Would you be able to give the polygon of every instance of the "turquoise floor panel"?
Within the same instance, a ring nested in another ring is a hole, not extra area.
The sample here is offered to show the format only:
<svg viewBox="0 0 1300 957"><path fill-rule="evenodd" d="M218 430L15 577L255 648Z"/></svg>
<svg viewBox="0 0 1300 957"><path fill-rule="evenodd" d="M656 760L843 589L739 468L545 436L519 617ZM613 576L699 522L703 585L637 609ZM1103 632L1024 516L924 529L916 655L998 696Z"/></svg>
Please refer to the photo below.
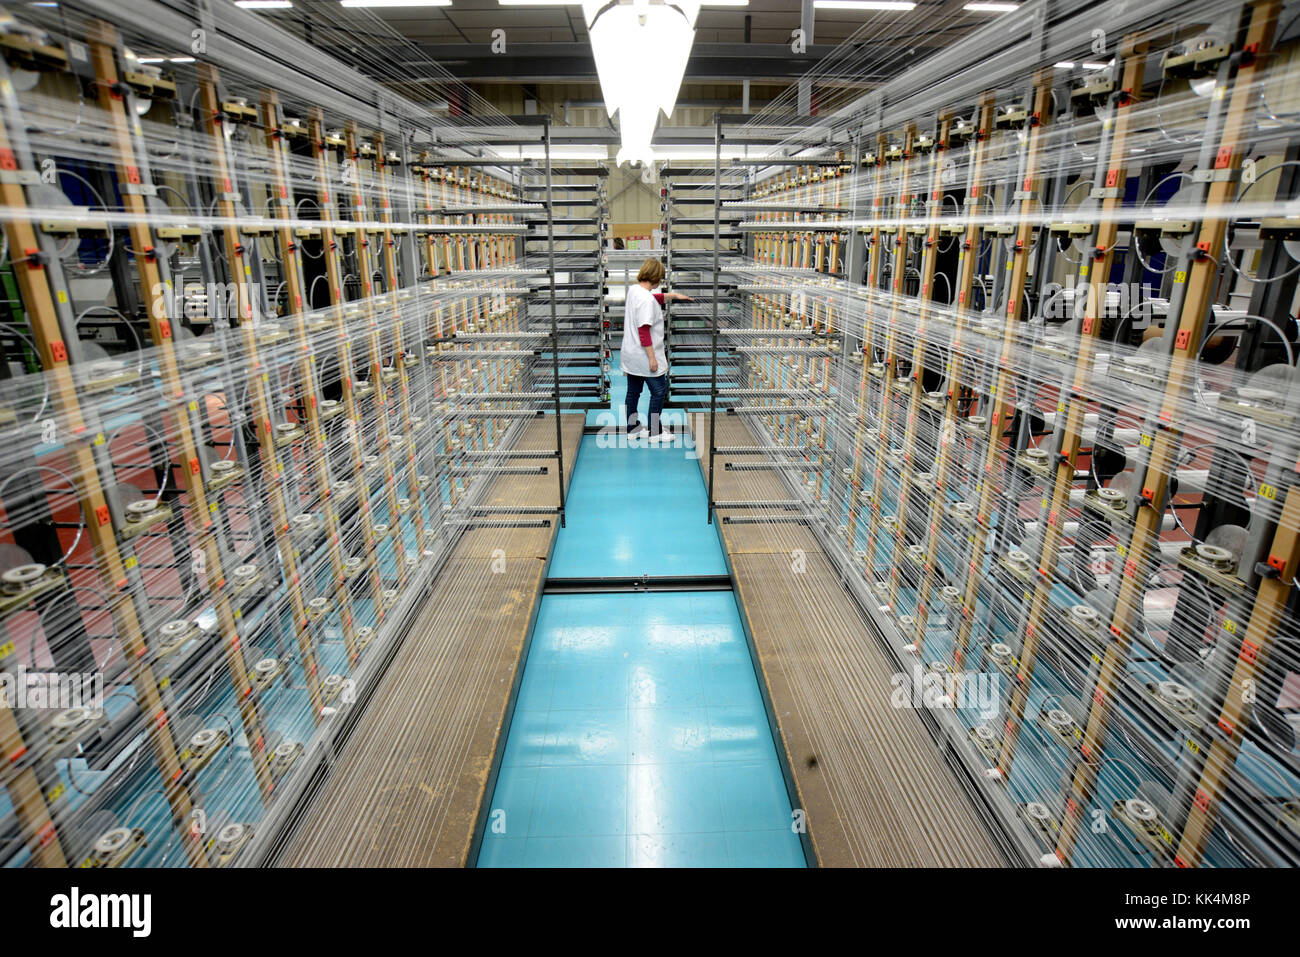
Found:
<svg viewBox="0 0 1300 957"><path fill-rule="evenodd" d="M726 567L713 527L706 522L706 494L697 463L682 447L613 447L600 436L586 435L566 503L566 527L557 538L550 577L591 577L726 574Z"/></svg>
<svg viewBox="0 0 1300 957"><path fill-rule="evenodd" d="M734 599L730 592L544 596L489 812L491 821L478 858L478 866L620 866L805 867L800 838L791 830L791 807Z"/></svg>

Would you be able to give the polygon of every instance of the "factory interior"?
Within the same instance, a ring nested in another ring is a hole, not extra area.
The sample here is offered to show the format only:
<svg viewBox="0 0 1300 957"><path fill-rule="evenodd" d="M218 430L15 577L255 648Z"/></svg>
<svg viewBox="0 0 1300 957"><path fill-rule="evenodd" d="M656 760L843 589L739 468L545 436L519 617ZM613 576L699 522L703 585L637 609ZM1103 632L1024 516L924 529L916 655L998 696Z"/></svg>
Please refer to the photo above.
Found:
<svg viewBox="0 0 1300 957"><path fill-rule="evenodd" d="M1300 65L1299 0L64 0L0 2L0 872L74 868L108 872L328 868L995 868L1027 871L1277 869L1300 865Z"/></svg>

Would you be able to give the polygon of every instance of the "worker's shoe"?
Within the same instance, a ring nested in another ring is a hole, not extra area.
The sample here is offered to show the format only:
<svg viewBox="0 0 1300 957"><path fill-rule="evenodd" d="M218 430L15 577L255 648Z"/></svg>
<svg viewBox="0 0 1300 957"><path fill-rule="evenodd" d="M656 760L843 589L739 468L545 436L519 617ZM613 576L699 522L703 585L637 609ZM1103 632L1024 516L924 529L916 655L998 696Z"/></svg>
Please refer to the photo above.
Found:
<svg viewBox="0 0 1300 957"><path fill-rule="evenodd" d="M678 438L677 434L665 428L658 433L649 437L648 442L655 444L671 444Z"/></svg>

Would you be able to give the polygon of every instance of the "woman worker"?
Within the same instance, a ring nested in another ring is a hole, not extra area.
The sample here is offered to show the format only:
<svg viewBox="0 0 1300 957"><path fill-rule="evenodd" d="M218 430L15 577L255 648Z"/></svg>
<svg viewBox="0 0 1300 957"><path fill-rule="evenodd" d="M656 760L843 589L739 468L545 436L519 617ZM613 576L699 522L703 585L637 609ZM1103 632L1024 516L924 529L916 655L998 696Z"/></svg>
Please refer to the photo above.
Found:
<svg viewBox="0 0 1300 957"><path fill-rule="evenodd" d="M661 260L649 257L641 265L634 284L629 287L625 302L625 318L620 357L621 367L627 378L626 417L629 437L648 431L638 416L638 405L643 386L648 386L650 392L649 415L649 441L653 443L671 442L675 436L669 431L661 428L660 418L667 392L667 362L664 350L664 322L661 304L665 298L689 301L690 297L674 292L656 295L652 292L663 280L665 271Z"/></svg>

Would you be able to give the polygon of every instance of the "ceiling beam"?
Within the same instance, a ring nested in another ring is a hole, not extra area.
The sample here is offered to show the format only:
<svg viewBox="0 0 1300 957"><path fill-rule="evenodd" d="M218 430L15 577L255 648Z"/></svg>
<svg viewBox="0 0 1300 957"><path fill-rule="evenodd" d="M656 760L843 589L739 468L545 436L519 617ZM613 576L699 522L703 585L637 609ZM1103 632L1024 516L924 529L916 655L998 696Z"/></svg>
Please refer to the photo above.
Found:
<svg viewBox="0 0 1300 957"><path fill-rule="evenodd" d="M368 57L378 56L411 72L433 64L460 80L498 80L522 83L533 81L560 81L597 82L597 72L589 43L511 43L504 54L493 54L489 44L420 44L418 56L413 56L410 47L395 48L385 53L383 49L367 48ZM688 83L715 80L790 80L818 67L837 47L830 45L809 45L805 54L792 54L789 43L761 44L696 44L687 65L685 79ZM837 56L836 61L852 60L859 63L877 49L882 57L895 56L898 50L885 44L861 45L858 57ZM840 72L857 80L875 79L847 62ZM411 75L411 82L440 82L446 78L436 73L427 76ZM348 61L350 52L343 48L327 48L328 52ZM825 64L826 77L839 76L831 64ZM916 55L922 55L932 47L915 46Z"/></svg>

